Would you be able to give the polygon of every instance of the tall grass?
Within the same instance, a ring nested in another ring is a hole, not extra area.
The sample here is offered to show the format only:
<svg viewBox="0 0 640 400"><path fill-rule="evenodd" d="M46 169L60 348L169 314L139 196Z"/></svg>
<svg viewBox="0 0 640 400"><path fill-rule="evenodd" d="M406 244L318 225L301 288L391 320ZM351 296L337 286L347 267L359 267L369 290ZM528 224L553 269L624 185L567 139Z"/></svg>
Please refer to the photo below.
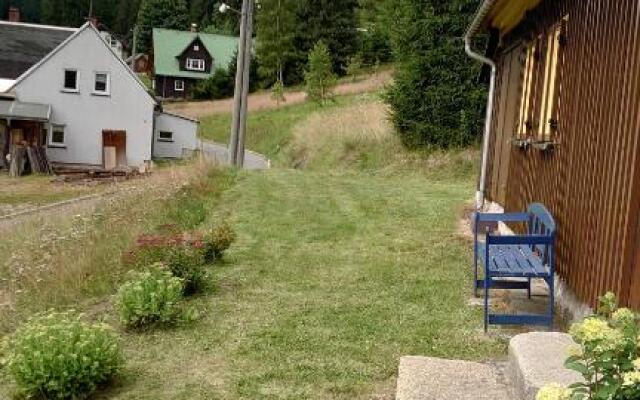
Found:
<svg viewBox="0 0 640 400"><path fill-rule="evenodd" d="M0 238L0 332L10 331L25 317L33 313L51 308L72 306L81 307L112 293L124 276L126 266L123 262L123 255L133 244L137 236L143 233L162 230L168 224L174 224L180 229L192 229L203 222L207 213L204 206L212 204L232 180L232 176L203 164L180 168L173 173L163 175L106 199L93 210L88 210L76 215L65 213L34 219L17 227Z"/></svg>

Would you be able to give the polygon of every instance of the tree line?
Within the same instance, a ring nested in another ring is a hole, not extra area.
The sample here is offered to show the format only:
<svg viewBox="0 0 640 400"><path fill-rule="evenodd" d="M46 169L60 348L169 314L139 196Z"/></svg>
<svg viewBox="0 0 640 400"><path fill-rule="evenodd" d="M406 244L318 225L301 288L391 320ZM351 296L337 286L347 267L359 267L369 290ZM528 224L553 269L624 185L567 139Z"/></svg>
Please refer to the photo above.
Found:
<svg viewBox="0 0 640 400"><path fill-rule="evenodd" d="M332 74L343 75L361 64L372 64L395 61L394 82L384 97L391 107L391 118L405 144L409 146L423 145L445 147L466 145L477 139L480 130L486 96L485 84L479 81L480 66L467 58L464 52L462 38L468 23L477 6L478 0L261 0L256 15L254 78L264 87L273 87L280 91L285 86L303 82L309 71L310 54L314 48L320 53L329 57ZM237 35L239 18L235 13L218 13L219 0L0 0L0 18L12 4L20 7L24 21L79 27L86 19L90 7L101 22L126 41L131 39L133 26L137 26L139 50L146 51L150 48L152 27L161 27L185 30L194 22L205 32ZM227 95L232 90L234 72L232 67L219 72L198 91L204 97ZM241 7L242 0L225 0L235 10Z"/></svg>

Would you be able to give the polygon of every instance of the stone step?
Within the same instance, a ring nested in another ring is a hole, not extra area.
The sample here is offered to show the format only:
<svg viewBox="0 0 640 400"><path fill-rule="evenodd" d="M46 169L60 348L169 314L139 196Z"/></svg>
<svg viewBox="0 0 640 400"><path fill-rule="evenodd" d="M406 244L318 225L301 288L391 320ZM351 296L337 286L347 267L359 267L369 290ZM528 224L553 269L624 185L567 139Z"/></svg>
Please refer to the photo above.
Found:
<svg viewBox="0 0 640 400"><path fill-rule="evenodd" d="M415 357L410 356L401 358L397 385L396 400L512 400L503 372L504 366L499 364L487 364L463 361L448 360L425 357Z"/></svg>
<svg viewBox="0 0 640 400"><path fill-rule="evenodd" d="M516 398L524 400L534 400L540 388L548 384L555 383L565 386L581 381L582 377L578 373L564 368L564 362L568 356L569 350L575 343L569 335L563 333L549 332L532 332L515 336L510 342L509 349L509 379L512 383Z"/></svg>
<svg viewBox="0 0 640 400"><path fill-rule="evenodd" d="M561 333L545 332L532 332L518 335L511 339L509 347L509 363L481 363L440 359L425 357L401 357L397 385L396 400L534 400L540 388L546 384L555 383L565 386L581 381L580 375L565 368L564 363L570 348L574 343L569 335Z"/></svg>

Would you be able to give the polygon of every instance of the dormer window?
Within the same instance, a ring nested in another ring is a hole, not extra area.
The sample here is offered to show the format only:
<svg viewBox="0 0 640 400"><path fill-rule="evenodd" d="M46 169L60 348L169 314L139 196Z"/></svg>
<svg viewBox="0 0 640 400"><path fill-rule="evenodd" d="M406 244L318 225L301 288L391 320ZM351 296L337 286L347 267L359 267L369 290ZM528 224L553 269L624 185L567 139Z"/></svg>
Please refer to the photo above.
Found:
<svg viewBox="0 0 640 400"><path fill-rule="evenodd" d="M197 59L187 58L186 63L186 67L188 70L201 71L205 71L205 60L201 59Z"/></svg>

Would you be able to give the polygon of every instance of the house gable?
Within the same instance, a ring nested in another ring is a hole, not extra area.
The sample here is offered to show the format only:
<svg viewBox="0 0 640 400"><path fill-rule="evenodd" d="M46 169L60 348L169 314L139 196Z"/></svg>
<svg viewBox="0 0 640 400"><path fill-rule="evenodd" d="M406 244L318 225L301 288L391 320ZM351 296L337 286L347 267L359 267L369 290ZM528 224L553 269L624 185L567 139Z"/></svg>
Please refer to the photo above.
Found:
<svg viewBox="0 0 640 400"><path fill-rule="evenodd" d="M200 37L196 37L177 57L179 61L179 67L181 71L187 71L206 74L210 74L213 70L214 60L212 56L207 49ZM202 60L202 70L197 69L199 60Z"/></svg>
<svg viewBox="0 0 640 400"><path fill-rule="evenodd" d="M66 162L84 164L101 165L103 161L102 136L103 131L126 131L127 165L137 166L150 159L153 127L153 112L156 102L137 77L112 50L91 25L85 25L37 64L19 78L13 87L18 100L25 102L50 104L52 108L51 124L65 127L65 148L48 149L48 154L53 162ZM65 89L65 79L68 71L75 71L76 90Z"/></svg>
<svg viewBox="0 0 640 400"><path fill-rule="evenodd" d="M218 68L227 68L233 60L238 48L239 38L231 36L156 28L153 29L153 61L154 75L159 76L189 79L202 79L208 77ZM213 64L206 74L181 68L180 56L187 51L196 40L200 40L202 44L213 60Z"/></svg>

